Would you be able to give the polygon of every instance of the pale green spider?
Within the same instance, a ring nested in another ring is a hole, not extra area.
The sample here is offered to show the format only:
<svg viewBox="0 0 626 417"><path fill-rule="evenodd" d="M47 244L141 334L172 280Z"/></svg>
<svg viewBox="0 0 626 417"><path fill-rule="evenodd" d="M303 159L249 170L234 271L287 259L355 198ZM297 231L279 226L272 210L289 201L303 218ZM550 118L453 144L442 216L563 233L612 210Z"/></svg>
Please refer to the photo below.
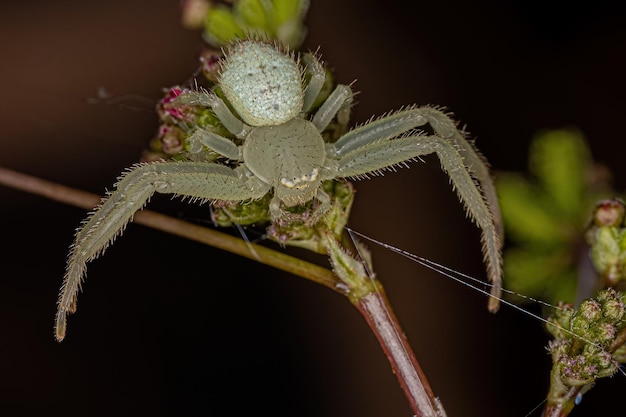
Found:
<svg viewBox="0 0 626 417"><path fill-rule="evenodd" d="M205 106L211 109L224 127L243 144L238 147L232 140L204 129L197 129L190 138L190 153L213 152L231 160L230 165L205 161L165 161L135 165L119 179L115 190L90 216L78 231L71 249L59 299L56 321L56 337L60 342L65 336L67 314L75 311L78 291L86 270L86 263L100 255L155 192L174 194L204 201L246 201L258 199L273 191L269 212L273 219L287 219L292 215L283 208L304 204L314 199L319 203L308 222L315 223L330 207L330 199L321 186L323 181L341 178L363 178L427 154L436 153L469 213L482 230L483 250L493 288L489 309L496 311L501 284L500 226L498 206L491 177L483 159L457 129L454 121L441 111L430 107L411 107L372 121L347 132L334 143L326 143L321 134L334 118L346 123L353 95L347 85L338 85L309 120L305 118L322 88L325 78L325 69L313 54L305 54L306 67L292 54L278 46L254 40L245 40L230 45L222 62L218 85L235 113L215 93L202 90L190 91L176 99L181 103ZM413 134L412 129L430 124L434 134ZM311 76L306 84L305 74Z"/></svg>

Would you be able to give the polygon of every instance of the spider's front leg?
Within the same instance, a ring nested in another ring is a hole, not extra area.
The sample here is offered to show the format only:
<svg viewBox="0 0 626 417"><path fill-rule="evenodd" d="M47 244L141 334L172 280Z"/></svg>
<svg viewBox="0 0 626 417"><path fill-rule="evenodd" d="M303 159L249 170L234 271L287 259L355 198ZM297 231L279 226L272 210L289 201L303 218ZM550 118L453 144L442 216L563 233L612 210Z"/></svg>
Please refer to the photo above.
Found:
<svg viewBox="0 0 626 417"><path fill-rule="evenodd" d="M236 117L222 99L212 92L202 89L198 90L188 90L184 92L169 104L170 106L185 105L193 105L206 107L211 109L226 129L235 136L240 139L244 138L251 128Z"/></svg>
<svg viewBox="0 0 626 417"><path fill-rule="evenodd" d="M353 101L353 93L349 85L338 84L321 105L313 117L311 121L321 134L335 117L340 126L340 130L344 130L349 122L350 112ZM310 111L315 101L320 94L326 77L326 70L317 57L313 53L303 55L302 59L306 66L306 71L310 76L310 80L305 90L302 110L305 114Z"/></svg>
<svg viewBox="0 0 626 417"><path fill-rule="evenodd" d="M443 169L449 176L470 217L478 224L482 231L483 254L487 265L489 279L492 283L491 295L488 306L491 312L497 311L501 294L502 266L501 248L502 240L501 220L494 186L485 161L456 128L455 124L447 115L436 109L426 107L404 110L371 122L349 132L336 142L333 149L338 160L337 177L360 177L383 170L427 154L436 153L440 160ZM430 124L436 134L430 136L420 135L396 138L413 128Z"/></svg>
<svg viewBox="0 0 626 417"><path fill-rule="evenodd" d="M105 250L123 230L136 212L141 209L155 192L180 195L205 201L214 200L240 201L261 198L269 191L270 187L253 176L249 175L244 167L233 169L222 165L203 162L159 162L155 163L137 165L123 176L118 183L114 192L98 207L78 230L70 251L63 283L59 297L55 331L57 340L61 341L65 336L67 314L75 312L77 296L86 270L86 263L100 256Z"/></svg>
<svg viewBox="0 0 626 417"><path fill-rule="evenodd" d="M484 196L492 213L492 218L501 243L504 238L504 227L502 221L501 214L494 183L492 179L486 160L477 150L473 143L465 139L464 135L458 130L456 122L449 116L437 108L429 107L422 107L418 109L428 122L433 128L437 136L445 139L454 145L457 150L464 161L465 165L473 176L478 180Z"/></svg>

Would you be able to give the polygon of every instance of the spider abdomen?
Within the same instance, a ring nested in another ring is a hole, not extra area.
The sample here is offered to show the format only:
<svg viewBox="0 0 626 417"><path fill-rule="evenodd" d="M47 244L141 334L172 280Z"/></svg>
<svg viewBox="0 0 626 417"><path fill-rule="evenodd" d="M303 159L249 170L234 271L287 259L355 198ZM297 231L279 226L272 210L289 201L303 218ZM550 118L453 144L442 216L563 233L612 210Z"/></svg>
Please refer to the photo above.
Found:
<svg viewBox="0 0 626 417"><path fill-rule="evenodd" d="M273 46L261 42L245 41L234 44L230 47L221 72L220 85L227 98L244 122L252 126L278 125L295 117L301 112L304 98L301 70L297 62L293 57L278 50Z"/></svg>

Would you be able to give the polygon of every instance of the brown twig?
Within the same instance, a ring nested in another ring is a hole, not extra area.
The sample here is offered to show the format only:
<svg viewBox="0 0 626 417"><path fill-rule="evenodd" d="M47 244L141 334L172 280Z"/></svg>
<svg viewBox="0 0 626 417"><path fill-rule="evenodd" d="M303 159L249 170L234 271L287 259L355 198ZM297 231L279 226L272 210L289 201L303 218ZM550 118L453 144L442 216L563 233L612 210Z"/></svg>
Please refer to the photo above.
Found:
<svg viewBox="0 0 626 417"><path fill-rule="evenodd" d="M435 396L404 334L383 290L379 288L379 290L368 294L354 304L361 313L376 336L392 367L393 371L406 395L413 410L417 416L440 417L445 416L442 405Z"/></svg>

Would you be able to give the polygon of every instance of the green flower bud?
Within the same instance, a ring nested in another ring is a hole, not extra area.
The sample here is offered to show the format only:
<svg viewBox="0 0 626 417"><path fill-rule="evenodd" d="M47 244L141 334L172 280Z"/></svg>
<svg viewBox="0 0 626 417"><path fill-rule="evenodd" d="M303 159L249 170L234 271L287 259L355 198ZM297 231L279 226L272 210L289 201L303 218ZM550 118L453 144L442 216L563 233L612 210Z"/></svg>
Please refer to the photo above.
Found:
<svg viewBox="0 0 626 417"><path fill-rule="evenodd" d="M570 337L570 334L564 331L564 329L569 329L572 316L574 312L573 304L560 302L554 314L547 318L547 330L553 335L555 339L560 340Z"/></svg>
<svg viewBox="0 0 626 417"><path fill-rule="evenodd" d="M589 339L593 336L590 330L591 325L602 317L602 313L600 303L593 299L589 299L583 301L572 317L570 327L573 332L585 339Z"/></svg>
<svg viewBox="0 0 626 417"><path fill-rule="evenodd" d="M577 313L575 313L575 317L579 317L585 320L590 323L599 320L602 316L601 304L596 300L593 299L583 300L578 309Z"/></svg>
<svg viewBox="0 0 626 417"><path fill-rule="evenodd" d="M623 301L618 298L614 298L616 299L607 300L603 305L602 309L604 318L609 321L613 323L618 323L624 318L625 308Z"/></svg>
<svg viewBox="0 0 626 417"><path fill-rule="evenodd" d="M600 227L593 231L591 238L591 256L594 266L600 275L604 276L610 285L614 285L624 276L624 253L625 239L624 230L616 227L610 227Z"/></svg>
<svg viewBox="0 0 626 417"><path fill-rule="evenodd" d="M609 323L600 323L595 325L593 329L593 338L595 342L604 346L608 345L613 341L615 337L617 332L615 326Z"/></svg>

